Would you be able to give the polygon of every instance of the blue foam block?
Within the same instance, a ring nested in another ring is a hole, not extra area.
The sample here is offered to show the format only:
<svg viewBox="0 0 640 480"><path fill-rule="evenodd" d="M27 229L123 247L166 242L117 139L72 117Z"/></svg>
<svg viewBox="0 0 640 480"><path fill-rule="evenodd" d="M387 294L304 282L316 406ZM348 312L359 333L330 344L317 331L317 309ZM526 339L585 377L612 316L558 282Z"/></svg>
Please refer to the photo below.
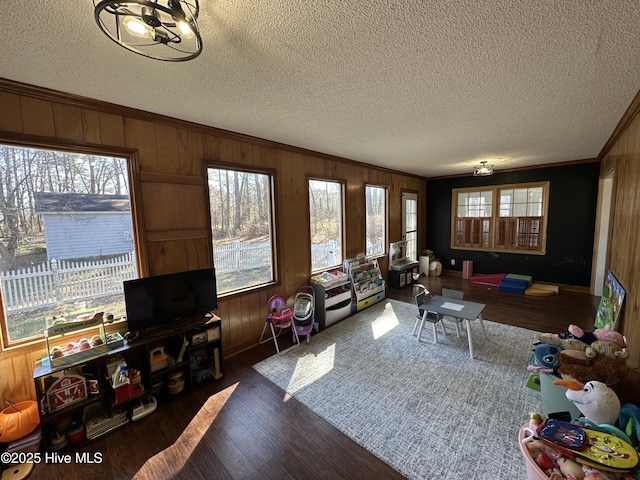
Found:
<svg viewBox="0 0 640 480"><path fill-rule="evenodd" d="M504 277L501 281L499 287L499 291L509 293L524 294L524 292L527 287L527 281L522 279L510 278Z"/></svg>

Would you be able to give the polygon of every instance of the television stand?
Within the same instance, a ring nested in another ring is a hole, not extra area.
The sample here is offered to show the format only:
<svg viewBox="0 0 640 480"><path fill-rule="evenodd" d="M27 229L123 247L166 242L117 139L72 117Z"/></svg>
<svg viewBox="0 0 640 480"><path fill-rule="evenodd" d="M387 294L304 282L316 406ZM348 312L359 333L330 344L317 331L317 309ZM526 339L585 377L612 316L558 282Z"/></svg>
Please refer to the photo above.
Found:
<svg viewBox="0 0 640 480"><path fill-rule="evenodd" d="M160 328L129 332L135 336L122 345L101 351L80 361L59 365L38 361L34 370L34 380L36 396L38 402L43 442L43 451L72 451L81 448L91 441L151 413L154 409L199 388L222 378L224 374L222 350L221 319L215 315L210 318L200 316ZM49 442L53 438L63 437L70 423L77 429L82 425L87 429L98 418L108 418L117 417L118 422L100 433L88 435L89 439L71 443L59 450L59 446ZM165 356L158 364L155 353L159 351ZM73 339L81 333L69 332L65 337ZM115 381L110 373L116 372L124 374ZM157 400L151 406L149 394Z"/></svg>

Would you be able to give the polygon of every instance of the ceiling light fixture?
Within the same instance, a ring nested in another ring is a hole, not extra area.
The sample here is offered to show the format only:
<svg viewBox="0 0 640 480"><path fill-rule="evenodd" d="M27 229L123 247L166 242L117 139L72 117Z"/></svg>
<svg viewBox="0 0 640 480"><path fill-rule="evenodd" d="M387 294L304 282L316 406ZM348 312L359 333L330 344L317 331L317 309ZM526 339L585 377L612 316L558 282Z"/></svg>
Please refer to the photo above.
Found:
<svg viewBox="0 0 640 480"><path fill-rule="evenodd" d="M114 42L129 50L149 58L173 62L190 60L198 56L202 50L202 42L197 23L199 8L198 0L135 0L131 1L93 0L95 20L102 31Z"/></svg>
<svg viewBox="0 0 640 480"><path fill-rule="evenodd" d="M487 161L481 161L479 166L475 166L473 173L474 176L488 176L493 174L494 172L494 165L490 164L487 164Z"/></svg>

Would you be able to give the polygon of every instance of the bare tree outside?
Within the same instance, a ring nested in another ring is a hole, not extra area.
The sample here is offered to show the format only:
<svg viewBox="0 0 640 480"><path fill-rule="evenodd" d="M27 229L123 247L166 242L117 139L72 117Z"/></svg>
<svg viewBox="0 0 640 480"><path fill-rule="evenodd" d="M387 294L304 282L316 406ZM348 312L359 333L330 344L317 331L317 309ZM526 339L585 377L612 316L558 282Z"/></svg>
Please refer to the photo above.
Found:
<svg viewBox="0 0 640 480"><path fill-rule="evenodd" d="M332 181L318 180L309 180L309 203L312 271L324 269L341 265L342 261L343 221L343 188L341 183Z"/></svg>
<svg viewBox="0 0 640 480"><path fill-rule="evenodd" d="M218 293L235 291L270 282L274 279L273 257L272 195L271 176L267 174L209 167L208 172L208 180L212 236Z"/></svg>
<svg viewBox="0 0 640 480"><path fill-rule="evenodd" d="M367 185L365 190L366 210L366 224L365 228L366 244L366 251L367 255L375 255L384 253L386 249L386 188Z"/></svg>
<svg viewBox="0 0 640 480"><path fill-rule="evenodd" d="M75 310L119 307L124 312L124 305L121 299L98 300L100 291L89 292L86 299L67 298L59 292L51 293L52 259L54 268L60 268L60 261L72 262L103 261L108 255L102 254L100 235L119 235L128 249L118 253L131 255L133 247L130 218L128 173L126 159L41 149L0 145L0 275L3 303L5 337L12 342L44 334L45 318L73 314ZM64 211L69 219L66 234L60 241L72 246L91 237L96 247L89 245L82 257L51 258L48 254L47 233L42 213L38 211L38 195L56 206L48 211L52 218ZM83 198L90 198L97 210L101 199L118 198L119 204L126 204L129 226L126 232L84 231L82 225L89 225L90 219L102 221L96 212L73 211Z"/></svg>

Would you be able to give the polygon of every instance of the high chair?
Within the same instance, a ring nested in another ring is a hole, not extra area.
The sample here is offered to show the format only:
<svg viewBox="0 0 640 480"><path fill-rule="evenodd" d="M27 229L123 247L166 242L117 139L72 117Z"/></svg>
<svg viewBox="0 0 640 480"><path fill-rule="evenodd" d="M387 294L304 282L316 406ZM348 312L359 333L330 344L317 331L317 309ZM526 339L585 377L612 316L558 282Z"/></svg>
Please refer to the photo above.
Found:
<svg viewBox="0 0 640 480"><path fill-rule="evenodd" d="M273 295L268 302L268 312L265 324L263 328L259 343L263 344L273 339L275 345L277 354L281 354L300 345L299 337L293 322L294 311L287 307L287 303L283 296L279 295ZM294 344L290 347L281 351L277 339L285 328L291 328ZM268 324L270 328L272 337L263 339ZM278 334L275 333L275 328L279 328Z"/></svg>

